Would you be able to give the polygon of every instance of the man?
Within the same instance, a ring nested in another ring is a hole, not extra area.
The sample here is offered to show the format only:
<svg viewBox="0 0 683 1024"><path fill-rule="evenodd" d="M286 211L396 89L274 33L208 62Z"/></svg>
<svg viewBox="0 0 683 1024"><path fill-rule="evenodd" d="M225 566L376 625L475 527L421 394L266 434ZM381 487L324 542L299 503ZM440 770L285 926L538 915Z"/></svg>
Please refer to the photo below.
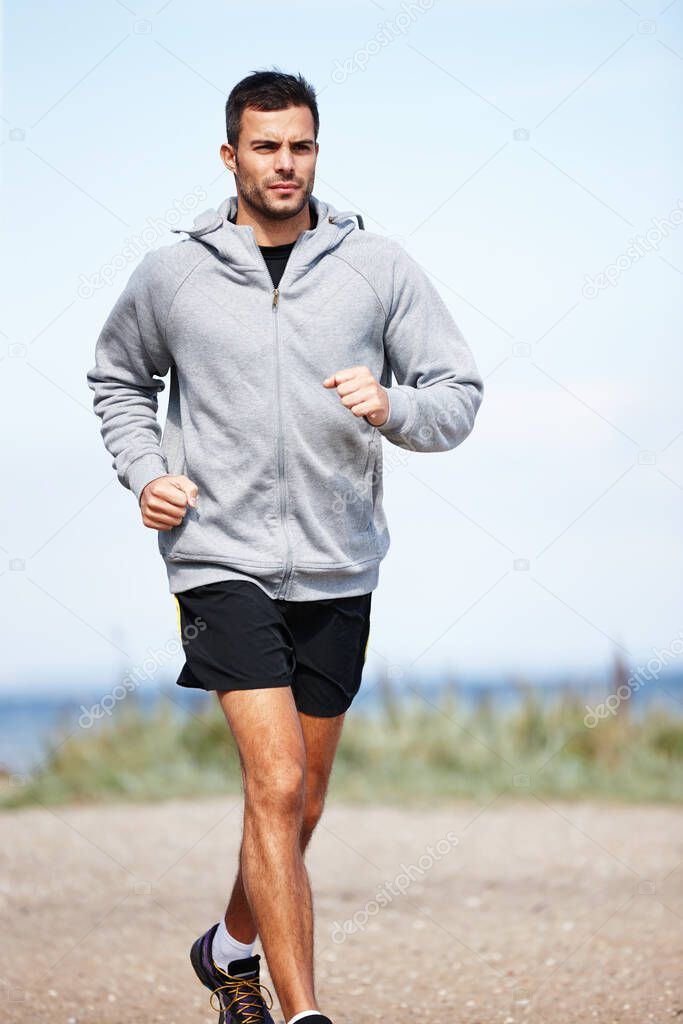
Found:
<svg viewBox="0 0 683 1024"><path fill-rule="evenodd" d="M219 1000L219 1019L226 1024L271 1023L253 945L259 936L286 1023L331 1024L319 1009L314 990L312 898L303 855L321 812L345 714L360 686L368 639L371 596L390 538L382 508L382 438L404 449L431 452L451 450L470 433L482 396L482 382L467 344L429 278L399 244L364 230L362 219L313 196L319 120L314 90L302 77L267 70L253 73L234 86L226 105L227 141L219 152L234 177L237 194L199 216L183 238L144 256L102 328L88 379L104 440L120 480L138 499L144 526L157 530L187 656L178 684L216 691L239 752L244 788L244 818L239 867L224 918L193 944L191 958L196 974ZM172 381L163 435L157 420L157 395L170 368Z"/></svg>

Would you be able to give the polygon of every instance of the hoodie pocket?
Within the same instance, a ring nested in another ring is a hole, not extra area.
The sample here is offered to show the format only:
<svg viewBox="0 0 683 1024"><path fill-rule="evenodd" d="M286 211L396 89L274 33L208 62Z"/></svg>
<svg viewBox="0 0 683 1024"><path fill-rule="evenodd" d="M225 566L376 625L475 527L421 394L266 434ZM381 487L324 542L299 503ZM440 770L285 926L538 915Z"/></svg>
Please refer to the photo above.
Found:
<svg viewBox="0 0 683 1024"><path fill-rule="evenodd" d="M364 459L358 466L349 467L339 478L334 493L333 512L342 517L348 530L364 534L371 530L373 523L373 477L376 460L376 444L374 433L368 441Z"/></svg>
<svg viewBox="0 0 683 1024"><path fill-rule="evenodd" d="M199 493L196 507L187 506L183 522L167 531L159 531L159 550L167 562L209 562L247 568L280 568L282 564L282 544L276 507L276 489L271 455L266 440L258 456L253 446L238 456L234 452L229 454L214 445L200 457L189 458L184 454L178 471L197 484Z"/></svg>
<svg viewBox="0 0 683 1024"><path fill-rule="evenodd" d="M377 514L381 510L382 488L382 438L380 433L375 429L371 440L368 464L366 471L366 478L368 482L370 497L370 529L373 539L376 553L380 555L377 531Z"/></svg>
<svg viewBox="0 0 683 1024"><path fill-rule="evenodd" d="M365 510L370 522L372 522L372 515L374 504L376 470L378 455L378 448L377 443L379 435L374 430L368 442L368 450L360 487L363 494L367 496L368 501L365 504Z"/></svg>
<svg viewBox="0 0 683 1024"><path fill-rule="evenodd" d="M344 459L339 457L339 449L330 448L325 456L298 467L289 491L294 500L290 522L293 544L293 561L297 567L323 570L342 567L378 559L378 550L375 520L377 470L379 459L378 444L381 440L376 430L367 432L365 444L359 447L357 434ZM333 451L337 457L331 458Z"/></svg>

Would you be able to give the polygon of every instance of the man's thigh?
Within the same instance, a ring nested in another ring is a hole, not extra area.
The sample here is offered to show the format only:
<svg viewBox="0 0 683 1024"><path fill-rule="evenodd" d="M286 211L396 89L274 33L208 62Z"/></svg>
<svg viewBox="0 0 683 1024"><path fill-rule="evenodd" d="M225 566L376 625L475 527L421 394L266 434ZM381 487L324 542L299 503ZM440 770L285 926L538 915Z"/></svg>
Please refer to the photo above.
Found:
<svg viewBox="0 0 683 1024"><path fill-rule="evenodd" d="M217 696L238 748L245 785L268 790L281 785L284 790L305 777L307 756L304 736L290 687L265 687L225 691L217 690Z"/></svg>
<svg viewBox="0 0 683 1024"><path fill-rule="evenodd" d="M247 691L217 691L217 696L236 743L245 776L269 778L286 775L293 767L304 772L306 807L314 810L324 800L344 722L345 715L321 718L297 712L291 690L287 688L264 688Z"/></svg>
<svg viewBox="0 0 683 1024"><path fill-rule="evenodd" d="M303 735L306 758L307 777L306 783L307 806L313 810L324 800L345 718L345 713L332 717L317 717L298 712Z"/></svg>

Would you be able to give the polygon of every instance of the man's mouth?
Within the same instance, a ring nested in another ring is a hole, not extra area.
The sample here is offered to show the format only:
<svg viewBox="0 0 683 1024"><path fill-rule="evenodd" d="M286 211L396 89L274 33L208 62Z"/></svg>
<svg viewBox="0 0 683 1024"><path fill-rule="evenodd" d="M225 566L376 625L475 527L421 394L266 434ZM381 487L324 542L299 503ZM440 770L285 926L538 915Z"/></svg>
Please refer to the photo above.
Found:
<svg viewBox="0 0 683 1024"><path fill-rule="evenodd" d="M285 193L292 192L298 189L299 187L296 183L290 182L286 182L284 183L278 183L270 187L271 190L273 190Z"/></svg>

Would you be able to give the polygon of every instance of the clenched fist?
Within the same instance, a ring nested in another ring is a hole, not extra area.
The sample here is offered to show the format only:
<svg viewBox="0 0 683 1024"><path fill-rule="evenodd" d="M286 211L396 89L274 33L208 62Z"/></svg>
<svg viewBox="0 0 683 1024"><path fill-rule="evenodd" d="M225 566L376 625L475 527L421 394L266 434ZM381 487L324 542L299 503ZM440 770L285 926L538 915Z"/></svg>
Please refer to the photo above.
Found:
<svg viewBox="0 0 683 1024"><path fill-rule="evenodd" d="M335 387L343 405L350 409L355 416L364 416L372 426L381 426L387 421L389 414L389 401L386 390L374 377L367 366L357 366L340 370L322 382L325 387Z"/></svg>
<svg viewBox="0 0 683 1024"><path fill-rule="evenodd" d="M169 530L183 521L188 506L197 507L198 486L183 475L166 475L154 479L145 486L141 494L140 505L144 526L159 530Z"/></svg>

